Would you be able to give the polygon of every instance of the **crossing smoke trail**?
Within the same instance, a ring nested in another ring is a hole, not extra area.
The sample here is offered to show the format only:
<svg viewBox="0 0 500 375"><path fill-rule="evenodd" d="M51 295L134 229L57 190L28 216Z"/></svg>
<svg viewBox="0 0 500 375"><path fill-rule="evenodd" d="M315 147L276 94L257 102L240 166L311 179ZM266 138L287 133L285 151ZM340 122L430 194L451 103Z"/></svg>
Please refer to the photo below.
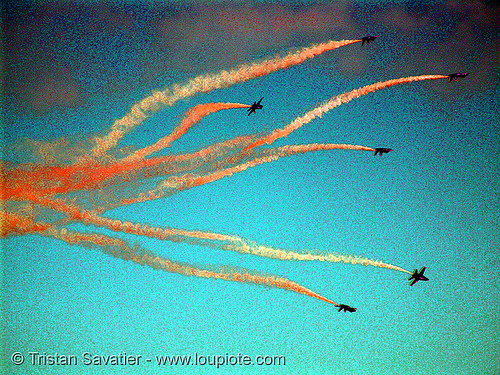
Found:
<svg viewBox="0 0 500 375"><path fill-rule="evenodd" d="M253 148L267 144L273 143L276 139L288 136L289 134L334 108L360 97L381 89L400 84L413 82L417 81L448 78L448 76L440 75L422 75L389 80L362 87L334 97L327 102L299 117L283 128L275 130L266 136L262 137L243 149L247 151ZM128 204L161 198L165 195L164 188L182 190L208 183L261 164L274 161L281 157L290 155L294 153L318 150L323 149L341 148L343 147L320 148L316 145L311 145L309 150L303 147L285 146L271 156L263 157L228 169L217 171L208 175L202 176L191 176L173 177L160 184L157 188L142 195L135 199L122 201L123 204ZM350 146L360 150L374 151L374 149L361 146L341 145L340 146Z"/></svg>
<svg viewBox="0 0 500 375"><path fill-rule="evenodd" d="M352 100L368 94L378 90L400 84L413 82L417 81L439 79L447 79L449 76L439 75L421 75L389 80L384 82L380 82L353 90L331 98L330 100L297 118L285 127L275 130L268 135L263 137L245 148L246 150L266 144L271 144L276 140L287 136L304 125L319 117L334 108L347 103Z"/></svg>
<svg viewBox="0 0 500 375"><path fill-rule="evenodd" d="M9 212L7 212L2 209L0 212L0 239L12 235L18 234L20 235L30 233L37 233L45 230L49 227L47 224L37 223L32 218L21 215L16 214Z"/></svg>
<svg viewBox="0 0 500 375"><path fill-rule="evenodd" d="M103 137L95 139L96 144L90 152L90 159L103 156L107 150L115 146L122 137L162 108L166 106L171 106L179 100L185 99L201 93L205 93L215 90L224 88L272 73L301 63L323 53L334 49L361 41L362 40L344 40L340 41L331 41L307 47L291 53L283 57L279 56L250 64L246 64L234 69L213 74L200 75L183 85L175 84L170 88L156 92L133 105L129 113L120 119L115 121L109 133Z"/></svg>
<svg viewBox="0 0 500 375"><path fill-rule="evenodd" d="M60 230L51 227L40 234L62 240L71 244L76 244L87 247L97 247L107 254L126 261L132 261L135 263L150 267L157 270L180 274L186 276L192 276L211 279L219 279L227 281L242 282L278 288L291 291L321 300L334 305L338 307L338 304L299 284L285 278L277 276L259 275L243 269L231 270L230 267L225 267L229 272L218 272L200 268L184 263L178 263L156 255L137 246L131 247L122 240L99 234L70 232L64 228Z"/></svg>
<svg viewBox="0 0 500 375"><path fill-rule="evenodd" d="M440 79L447 79L449 76L441 75L422 75L389 80L384 82L380 82L359 88L334 97L327 102L316 108L297 118L285 127L275 130L268 135L264 136L245 147L246 151L265 144L271 144L277 139L288 136L289 134L334 108L347 103L352 100L381 89L400 84L425 80ZM130 156L131 161L141 158L152 152L160 149L170 142L183 135L190 125L187 115L185 124L184 122L169 136L161 140L154 145L138 151L135 155ZM140 198L147 200L156 199L156 195L151 192L149 198L144 195ZM196 111L192 113L194 119L199 111ZM201 114L207 108L201 107ZM229 169L228 174L234 174ZM163 196L159 192L158 197ZM353 43L357 41L349 41Z"/></svg>
<svg viewBox="0 0 500 375"><path fill-rule="evenodd" d="M265 246L238 236L199 231L156 227L143 224L111 219L100 215L115 203L116 207L156 199L240 173L250 168L296 154L315 151L336 149L374 151L369 147L344 144L311 144L262 149L256 148L286 136L337 106L377 90L399 84L423 80L449 78L441 75L426 75L396 79L370 85L333 97L327 102L297 118L289 124L266 135L256 134L239 137L208 146L193 153L146 158L153 153L161 150L183 135L206 115L225 109L251 107L240 103L210 103L198 105L187 111L185 116L174 130L154 144L138 150L126 157L119 158L107 151L116 146L122 137L163 107L172 105L177 101L197 94L231 86L297 64L322 53L361 40L335 41L305 48L284 57L277 57L218 73L199 76L182 85L177 84L166 90L157 92L135 104L127 115L116 121L107 135L94 139L96 145L75 164L63 165L61 157L53 157L60 165L52 161L41 165L26 163L14 168L9 164L0 162L1 202L8 212L0 211L0 237L33 233L51 236L70 243L93 247L97 246L113 256L157 269L184 275L266 285L293 291L319 299L335 305L339 305L290 280L275 276L264 276L233 268L226 272L218 272L168 260L136 247L129 246L122 240L99 234L72 233L58 227L74 221L119 232L175 242L181 242L280 260L303 261L339 262L384 268L411 274L403 268L376 260L346 254L291 251ZM170 176L152 190L147 190L162 176ZM36 217L52 217L49 224L37 221ZM136 195L138 186L147 193ZM54 146L49 150L60 150ZM68 159L73 162L77 156Z"/></svg>
<svg viewBox="0 0 500 375"><path fill-rule="evenodd" d="M0 166L0 173L8 176L0 193L1 199L22 199L24 192L29 191L40 196L67 193L72 191L97 189L114 182L106 180L122 178L127 181L134 177L133 173L138 173L142 171L144 175L174 174L189 171L215 161L220 156L230 152L237 152L258 138L257 134L243 136L213 144L193 153L163 156L135 161L120 161L109 164L92 163L67 166L56 166L31 168L27 169L18 168L11 170L5 169ZM33 184L38 184L35 189Z"/></svg>
<svg viewBox="0 0 500 375"><path fill-rule="evenodd" d="M376 151L375 149L368 147L356 145L342 144L307 144L305 145L299 145L283 146L278 148L267 150L261 150L262 155L244 163L229 168L218 170L212 173L202 176L191 174L187 174L183 176L173 176L162 182L154 189L148 192L140 194L137 198L122 200L121 204L126 205L158 199L174 193L216 181L225 177L229 177L236 173L240 173L248 169L265 163L269 163L277 160L283 157L291 156L295 154L310 152L314 151L339 149L346 150Z"/></svg>
<svg viewBox="0 0 500 375"><path fill-rule="evenodd" d="M162 138L154 144L145 148L138 150L128 157L124 159L124 162L130 162L140 160L153 153L170 146L172 142L184 135L189 129L191 127L197 123L204 117L212 113L227 109L247 108L251 107L250 105L235 103L208 103L204 104L200 104L188 110L185 116L181 122L172 132L172 133Z"/></svg>
<svg viewBox="0 0 500 375"><path fill-rule="evenodd" d="M245 254L250 254L274 259L304 261L316 261L355 264L390 269L411 274L412 273L400 267L379 261L367 258L337 253L332 253L323 255L307 253L300 253L264 246L237 236L227 235L217 233L176 229L170 229L154 227L101 217L91 212L81 210L77 207L68 205L56 200L43 199L37 202L69 215L76 220L80 220L87 225L91 224L107 228L116 232L121 232L176 242L186 242L198 245L215 247L220 249L234 251Z"/></svg>

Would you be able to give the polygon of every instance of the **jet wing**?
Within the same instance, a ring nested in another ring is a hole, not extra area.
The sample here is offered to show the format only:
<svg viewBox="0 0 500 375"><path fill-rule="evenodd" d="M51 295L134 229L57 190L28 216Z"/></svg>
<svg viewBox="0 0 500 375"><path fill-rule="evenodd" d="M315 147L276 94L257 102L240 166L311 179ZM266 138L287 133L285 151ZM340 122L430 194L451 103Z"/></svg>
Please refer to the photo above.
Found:
<svg viewBox="0 0 500 375"><path fill-rule="evenodd" d="M415 278L410 284L410 286L413 286L417 281Z"/></svg>

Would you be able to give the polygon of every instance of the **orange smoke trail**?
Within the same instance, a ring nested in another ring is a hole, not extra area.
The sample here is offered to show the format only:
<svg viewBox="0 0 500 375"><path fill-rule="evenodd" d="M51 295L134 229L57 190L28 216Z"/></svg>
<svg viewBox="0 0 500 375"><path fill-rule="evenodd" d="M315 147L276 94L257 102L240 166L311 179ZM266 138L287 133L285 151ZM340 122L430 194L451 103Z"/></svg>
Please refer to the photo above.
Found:
<svg viewBox="0 0 500 375"><path fill-rule="evenodd" d="M227 71L222 71L218 73L201 75L189 81L184 85L174 84L171 88L155 92L150 96L133 105L129 113L120 119L115 121L109 133L103 137L95 139L96 144L89 153L91 158L103 156L107 150L116 146L118 142L123 136L131 131L145 120L165 106L171 106L179 100L191 97L197 94L228 87L245 81L263 76L301 63L323 53L334 49L361 41L362 40L345 40L341 41L329 41L321 44L313 45L291 53L283 57L278 56L259 62L241 65L240 67Z"/></svg>
<svg viewBox="0 0 500 375"><path fill-rule="evenodd" d="M136 161L128 161L122 160L112 164L103 164L97 163L62 166L39 167L26 169L18 168L10 170L0 166L0 174L8 176L0 192L0 199L22 200L25 192L30 191L40 196L66 193L79 190L94 190L102 187L102 183L111 178L123 176L128 173L154 167L163 164L168 164L169 173L178 173L193 169L212 159L234 148L242 148L257 138L257 134L239 137L214 144L192 153L164 156ZM189 161L188 165L176 168L175 164L183 161Z"/></svg>
<svg viewBox="0 0 500 375"><path fill-rule="evenodd" d="M448 76L440 75L422 75L389 80L384 82L380 82L353 90L331 98L330 100L297 118L289 124L282 128L275 130L268 135L263 137L245 148L246 150L266 144L271 144L277 139L285 137L294 131L318 117L321 119L322 115L334 108L347 103L352 100L368 94L378 90L400 84L418 81L448 78Z"/></svg>
<svg viewBox="0 0 500 375"><path fill-rule="evenodd" d="M148 192L141 194L136 198L132 199L122 200L121 203L125 205L153 200L161 198L166 195L165 189L170 189L170 191L175 191L186 190L193 187L209 183L244 171L248 169L265 163L269 163L277 160L283 157L291 156L295 154L315 151L339 149L348 150L375 151L373 148L357 145L341 144L308 144L304 145L299 145L283 146L278 148L262 151L267 155L255 158L245 163L211 173L206 175L200 176L189 174L182 176L173 176L162 182L154 189Z"/></svg>
<svg viewBox="0 0 500 375"><path fill-rule="evenodd" d="M232 272L217 272L196 267L190 265L185 263L177 263L144 250L137 247L133 248L129 246L122 240L99 234L92 233L88 234L67 231L65 228L58 230L54 228L50 228L42 234L59 239L71 244L76 244L93 247L92 245L96 245L106 253L123 260L130 261L159 270L182 275L225 280L227 281L242 282L273 287L291 291L321 300L337 306L338 304L324 297L301 285L285 278L276 276L266 276L253 274L249 271L240 269Z"/></svg>
<svg viewBox="0 0 500 375"><path fill-rule="evenodd" d="M19 215L9 212L4 211L0 212L0 237L6 237L12 235L19 234L21 235L29 233L34 233L46 230L49 226L48 224L40 223L36 222L32 219L28 217Z"/></svg>
<svg viewBox="0 0 500 375"><path fill-rule="evenodd" d="M172 142L184 135L191 127L197 123L204 117L212 113L227 109L248 108L252 106L246 104L232 103L208 103L204 104L200 104L190 109L189 110L181 122L172 132L172 133L164 137L154 144L139 150L138 150L131 155L124 159L124 162L136 161L142 159L147 156L162 149L170 146Z"/></svg>

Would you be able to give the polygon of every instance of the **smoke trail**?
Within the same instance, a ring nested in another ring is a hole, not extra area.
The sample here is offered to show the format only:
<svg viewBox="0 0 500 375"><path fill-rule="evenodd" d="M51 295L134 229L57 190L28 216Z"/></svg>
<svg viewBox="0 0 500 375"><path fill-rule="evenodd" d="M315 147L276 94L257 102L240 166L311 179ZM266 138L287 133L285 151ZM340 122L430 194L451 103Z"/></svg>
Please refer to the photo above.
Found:
<svg viewBox="0 0 500 375"><path fill-rule="evenodd" d="M126 261L130 261L159 270L180 274L186 276L192 276L204 278L220 279L228 281L242 282L273 287L291 291L321 300L334 305L338 307L338 304L322 296L299 284L285 278L276 276L267 276L254 274L247 270L242 269L226 272L218 272L204 269L184 263L178 263L156 255L137 246L131 247L122 240L99 234L92 233L88 234L67 231L64 227L61 231L50 227L49 229L41 234L59 239L71 244L76 244L88 247L98 247L106 253L115 257Z"/></svg>
<svg viewBox="0 0 500 375"><path fill-rule="evenodd" d="M251 242L238 237L206 232L153 228L143 225L126 222L104 218L88 211L82 211L76 207L65 204L60 201L53 201L44 198L40 200L26 197L40 204L48 206L56 210L70 215L73 219L80 220L87 224L91 224L117 231L147 236L163 240L190 242L194 244L213 246L227 250L284 260L340 262L364 265L397 270L403 272L409 272L399 267L378 261L366 258L340 254L332 254L320 255L308 253L304 254L276 249ZM373 151L375 149L363 146L342 144L309 144L305 145L286 146L269 150L263 150L267 155L237 166L202 176L182 177L178 178L175 184L169 179L172 188L176 191L211 182L224 177L241 172L251 167L276 160L281 157L288 156L295 154L321 150L342 149ZM216 241L220 244L206 243L202 241ZM146 197L141 197L135 202L147 200ZM151 194L147 198L152 199Z"/></svg>
<svg viewBox="0 0 500 375"><path fill-rule="evenodd" d="M299 253L291 251L276 249L266 246L259 245L255 242L246 240L240 237L209 232L183 230L181 229L170 229L154 227L137 223L125 222L102 217L90 212L81 210L77 207L68 205L56 200L41 199L38 203L48 206L56 210L67 214L77 220L81 220L85 223L107 228L116 232L122 232L164 240L176 242L185 242L198 245L217 247L221 249L234 251L245 254L250 254L274 259L287 260L308 261L339 262L384 268L390 269L411 274L412 273L400 267L379 261L361 257L336 253L322 255L307 253Z"/></svg>
<svg viewBox="0 0 500 375"><path fill-rule="evenodd" d="M190 80L184 85L174 84L171 88L156 92L133 105L129 113L120 119L115 121L109 133L103 137L95 139L96 144L89 153L91 158L103 156L107 150L116 146L118 142L123 136L131 131L145 120L165 106L171 106L179 100L194 96L200 93L206 93L217 89L226 88L238 83L263 76L288 67L299 64L324 52L361 41L362 40L343 40L341 41L329 41L321 44L313 45L291 53L283 57L278 56L259 62L241 65L240 67L227 71L222 71L218 73L201 75Z"/></svg>
<svg viewBox="0 0 500 375"><path fill-rule="evenodd" d="M283 157L291 156L295 154L323 150L341 149L346 150L376 151L372 148L358 145L340 144L307 144L305 145L299 145L283 146L278 148L267 150L261 150L262 156L253 159L245 163L228 168L216 171L209 174L200 176L191 174L187 174L183 176L174 176L169 178L161 183L154 189L146 193L141 194L136 198L121 201L122 205L127 205L161 198L167 195L172 195L173 193L212 182L244 171L248 169L265 163L269 163L277 160Z"/></svg>
<svg viewBox="0 0 500 375"><path fill-rule="evenodd" d="M184 172L196 169L214 160L224 154L230 152L237 152L258 138L259 134L252 134L213 144L193 153L157 157L128 162L121 160L111 164L92 163L88 164L79 164L68 166L30 167L25 170L19 168L2 170L0 167L0 173L8 175L5 183L0 190L0 198L4 200L8 199L17 200L21 199L27 190L40 196L45 195L61 194L79 190L95 190L103 187L106 180L108 185L113 183L112 179L115 180L121 178L130 180L132 175L126 176L124 174L143 171L147 177L157 177L159 171L165 174L170 174ZM161 169L149 170L160 165L166 165Z"/></svg>
<svg viewBox="0 0 500 375"><path fill-rule="evenodd" d="M18 234L23 235L23 234L39 232L47 229L49 224L45 224L36 222L31 218L4 211L2 206L0 214L0 237L6 237L12 235Z"/></svg>
<svg viewBox="0 0 500 375"><path fill-rule="evenodd" d="M52 237L64 241L69 244L89 247L92 245L96 245L103 248L120 247L124 249L132 249L122 240L101 234L93 233L84 233L69 231L66 228L58 229L52 226L45 231L40 233L42 235ZM122 257L121 259L127 260Z"/></svg>
<svg viewBox="0 0 500 375"><path fill-rule="evenodd" d="M191 127L200 121L203 117L216 112L227 109L246 108L252 107L250 105L235 103L207 103L205 104L200 104L190 109L180 123L172 132L172 133L164 137L154 144L139 150L138 150L131 155L124 159L124 162L136 161L142 159L147 156L164 148L169 147L171 143L179 138L186 133L189 129Z"/></svg>
<svg viewBox="0 0 500 375"><path fill-rule="evenodd" d="M318 117L321 118L323 114L334 108L360 97L381 89L400 84L418 81L427 80L448 78L448 76L440 75L422 75L389 80L384 82L380 82L353 90L331 98L330 100L297 118L283 128L277 129L248 146L247 146L246 150L266 144L271 144L277 139L285 137L302 126L310 122Z"/></svg>
<svg viewBox="0 0 500 375"><path fill-rule="evenodd" d="M271 247L260 245L252 241L242 239L242 246L235 251L266 257L274 259L300 261L316 261L332 263L343 263L370 266L389 269L406 273L411 274L411 272L400 267L380 261L358 256L335 253L328 253L323 255L319 254L305 253L299 253L292 251L271 248Z"/></svg>

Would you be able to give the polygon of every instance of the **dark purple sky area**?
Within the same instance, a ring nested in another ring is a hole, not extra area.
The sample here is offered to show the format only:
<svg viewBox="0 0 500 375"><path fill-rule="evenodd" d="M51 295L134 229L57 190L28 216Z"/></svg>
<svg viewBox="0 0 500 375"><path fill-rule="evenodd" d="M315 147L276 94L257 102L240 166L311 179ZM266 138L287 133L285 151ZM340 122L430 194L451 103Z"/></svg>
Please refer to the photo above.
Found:
<svg viewBox="0 0 500 375"><path fill-rule="evenodd" d="M461 2L452 1L421 7L394 4L381 7L366 6L355 2L330 5L234 4L170 6L117 5L95 4L86 6L53 2L42 5L18 5L12 0L3 6L3 39L5 55L5 87L10 111L27 111L39 115L55 107L76 107L84 105L92 94L118 96L142 86L162 88L171 82L170 75L192 76L199 73L219 70L296 47L332 39L357 39L366 35L381 35L376 42L354 54L344 50L315 59L313 64L334 64L335 68L347 75L361 75L367 68L367 63L376 64L384 79L413 74L446 74L458 71L471 71L471 77L460 84L485 90L499 78L500 49L500 7L492 2L475 1ZM376 63L368 57L377 53Z"/></svg>

